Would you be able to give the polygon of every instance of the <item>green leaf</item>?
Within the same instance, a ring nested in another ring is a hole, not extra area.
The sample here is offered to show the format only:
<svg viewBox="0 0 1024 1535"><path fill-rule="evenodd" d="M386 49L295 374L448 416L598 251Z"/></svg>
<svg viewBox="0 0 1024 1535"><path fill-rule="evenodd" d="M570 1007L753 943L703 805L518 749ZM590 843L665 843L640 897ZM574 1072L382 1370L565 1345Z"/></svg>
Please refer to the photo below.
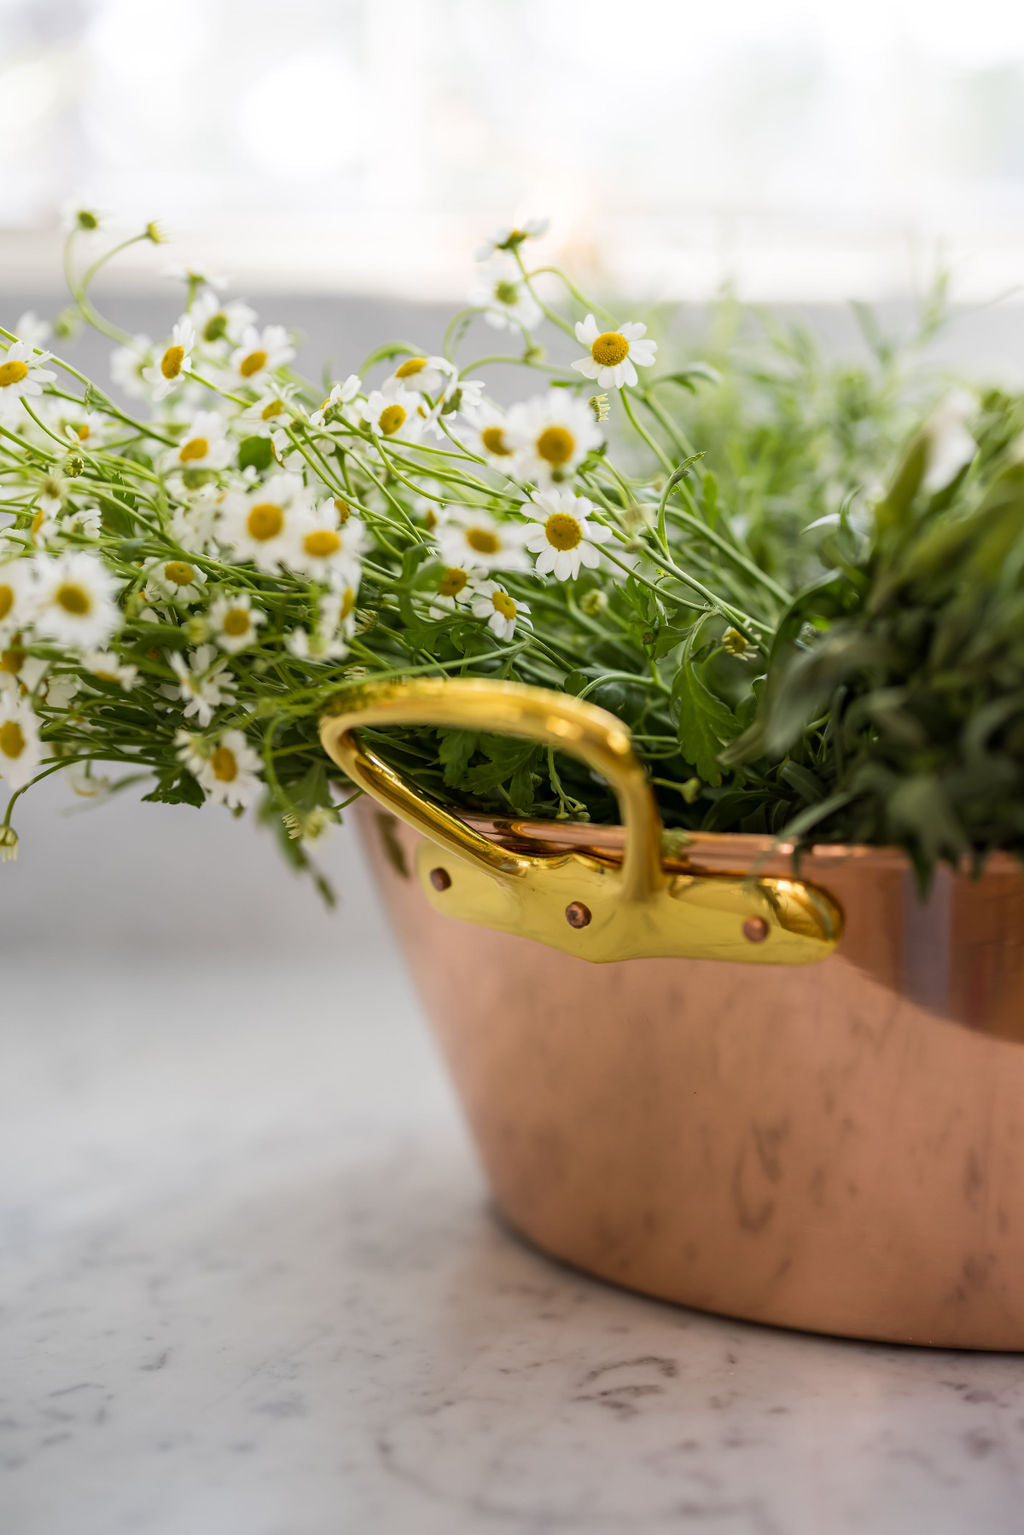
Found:
<svg viewBox="0 0 1024 1535"><path fill-rule="evenodd" d="M691 662L685 660L677 673L672 690L672 700L677 713L679 746L686 760L692 764L702 779L711 786L717 786L723 781L718 759L721 748L737 734L737 723L731 710L705 686Z"/></svg>
<svg viewBox="0 0 1024 1535"><path fill-rule="evenodd" d="M205 798L204 791L196 779L186 770L179 771L171 769L159 776L156 788L142 797L143 801L167 804L186 804L198 807L203 805Z"/></svg>
<svg viewBox="0 0 1024 1535"><path fill-rule="evenodd" d="M269 437L251 436L240 441L238 456L239 467L243 469L251 467L262 473L268 468L272 460L272 444Z"/></svg>
<svg viewBox="0 0 1024 1535"><path fill-rule="evenodd" d="M445 785L450 788L456 788L460 786L470 763L476 751L479 737L477 733L463 730L450 730L443 733L438 754L439 760L444 769L443 776Z"/></svg>

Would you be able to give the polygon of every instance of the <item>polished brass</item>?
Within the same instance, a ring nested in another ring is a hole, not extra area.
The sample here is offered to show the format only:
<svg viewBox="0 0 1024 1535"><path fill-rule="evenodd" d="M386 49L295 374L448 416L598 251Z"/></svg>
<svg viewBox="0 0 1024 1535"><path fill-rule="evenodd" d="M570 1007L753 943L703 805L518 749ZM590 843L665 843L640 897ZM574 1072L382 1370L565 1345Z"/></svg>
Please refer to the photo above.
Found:
<svg viewBox="0 0 1024 1535"><path fill-rule="evenodd" d="M769 965L801 965L826 958L835 948L842 930L841 909L829 893L801 879L739 870L704 873L662 866L660 816L626 728L612 714L573 697L497 679L427 679L358 684L341 694L320 724L325 750L355 784L428 839L415 853L416 876L428 900L446 915L524 937L584 960L606 962L661 956L700 958ZM524 737L576 756L609 782L618 799L626 841L620 857L610 860L589 851L504 847L430 800L358 740L358 727L390 725L443 726ZM453 867L437 868L438 846L450 855Z"/></svg>

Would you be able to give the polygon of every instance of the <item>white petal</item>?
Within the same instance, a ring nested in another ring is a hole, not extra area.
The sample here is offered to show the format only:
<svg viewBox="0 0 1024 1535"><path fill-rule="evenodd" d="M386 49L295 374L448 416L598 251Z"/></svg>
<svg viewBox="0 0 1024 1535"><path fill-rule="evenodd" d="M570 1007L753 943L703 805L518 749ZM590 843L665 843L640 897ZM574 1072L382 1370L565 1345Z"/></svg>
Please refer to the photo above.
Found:
<svg viewBox="0 0 1024 1535"><path fill-rule="evenodd" d="M557 560L559 556L553 548L547 546L539 555L535 567L538 573L547 574L556 568Z"/></svg>
<svg viewBox="0 0 1024 1535"><path fill-rule="evenodd" d="M638 381L638 376L631 360L628 356L619 366L618 370L624 383L629 386L635 386Z"/></svg>
<svg viewBox="0 0 1024 1535"><path fill-rule="evenodd" d="M593 358L588 357L571 363L572 368L588 378L597 380L603 384L601 377L602 370Z"/></svg>
<svg viewBox="0 0 1024 1535"><path fill-rule="evenodd" d="M581 564L589 568L594 568L599 564L600 558L598 551L589 542L583 542L576 551L579 555Z"/></svg>
<svg viewBox="0 0 1024 1535"><path fill-rule="evenodd" d="M587 315L583 322L576 322L575 333L578 340L589 347L597 338L600 333L593 313Z"/></svg>
<svg viewBox="0 0 1024 1535"><path fill-rule="evenodd" d="M595 543L604 543L613 537L612 530L600 523L589 523L586 528L586 537Z"/></svg>
<svg viewBox="0 0 1024 1535"><path fill-rule="evenodd" d="M619 327L619 333L625 337L628 341L632 342L644 336L646 332L646 325L639 322L630 322Z"/></svg>
<svg viewBox="0 0 1024 1535"><path fill-rule="evenodd" d="M653 363L657 349L657 343L650 340L642 340L631 345L630 356L633 362L641 366L648 366Z"/></svg>

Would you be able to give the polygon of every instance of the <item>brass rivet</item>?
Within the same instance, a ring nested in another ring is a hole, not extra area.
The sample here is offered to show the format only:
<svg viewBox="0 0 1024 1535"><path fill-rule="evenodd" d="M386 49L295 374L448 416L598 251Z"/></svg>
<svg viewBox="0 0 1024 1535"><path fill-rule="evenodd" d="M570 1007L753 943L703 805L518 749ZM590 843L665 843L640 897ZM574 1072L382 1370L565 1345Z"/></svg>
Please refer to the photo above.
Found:
<svg viewBox="0 0 1024 1535"><path fill-rule="evenodd" d="M759 916L746 918L742 926L742 934L750 943L762 943L769 937L769 927L767 921Z"/></svg>
<svg viewBox="0 0 1024 1535"><path fill-rule="evenodd" d="M439 892L443 892L449 889L452 883L451 876L445 868L441 867L436 867L430 871L429 876L430 883L435 890Z"/></svg>
<svg viewBox="0 0 1024 1535"><path fill-rule="evenodd" d="M575 901L568 904L565 910L565 916L569 925L577 929L581 929L587 926L592 920L592 913L586 905L579 901Z"/></svg>

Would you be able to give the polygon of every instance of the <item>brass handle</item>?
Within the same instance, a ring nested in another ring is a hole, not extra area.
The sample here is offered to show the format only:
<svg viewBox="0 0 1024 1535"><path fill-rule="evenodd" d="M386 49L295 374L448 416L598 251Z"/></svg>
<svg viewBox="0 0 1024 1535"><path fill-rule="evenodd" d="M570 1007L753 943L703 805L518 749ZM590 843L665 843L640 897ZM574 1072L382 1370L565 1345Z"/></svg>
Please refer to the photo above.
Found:
<svg viewBox="0 0 1024 1535"><path fill-rule="evenodd" d="M574 697L513 682L480 678L427 679L358 683L340 693L320 722L321 743L333 760L356 785L428 839L417 852L417 873L427 896L438 909L482 925L517 933L586 959L607 960L660 955L715 958L764 963L805 964L833 951L842 929L841 912L828 894L797 880L726 874L669 874L661 867L661 818L625 726L609 712ZM359 741L354 727L389 725L439 726L518 736L575 755L608 781L617 798L627 839L621 867L582 853L521 853L500 847L427 798ZM438 875L438 845L458 861L458 872Z"/></svg>

